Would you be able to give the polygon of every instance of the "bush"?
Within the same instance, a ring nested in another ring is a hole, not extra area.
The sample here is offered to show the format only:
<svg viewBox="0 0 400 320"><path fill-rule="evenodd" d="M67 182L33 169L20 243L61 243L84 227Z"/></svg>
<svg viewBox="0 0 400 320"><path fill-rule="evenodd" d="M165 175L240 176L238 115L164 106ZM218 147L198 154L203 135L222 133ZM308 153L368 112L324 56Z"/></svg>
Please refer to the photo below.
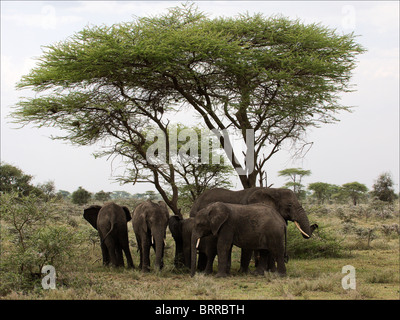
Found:
<svg viewBox="0 0 400 320"><path fill-rule="evenodd" d="M5 294L10 290L29 290L40 284L41 270L44 265L52 265L59 271L65 268L67 262L72 256L74 245L79 242L79 235L72 227L55 223L52 220L55 208L54 202L48 202L44 203L41 199L34 195L22 196L14 193L0 195L0 211L2 223L7 228L2 228L2 235L1 250L2 254L1 265L1 272L2 284L0 288L0 294Z"/></svg>
<svg viewBox="0 0 400 320"><path fill-rule="evenodd" d="M334 257L342 257L343 253L341 241L327 231L324 226L321 226L315 231L310 239L304 239L296 228L293 223L289 223L287 231L287 252L290 258L306 259L309 258Z"/></svg>

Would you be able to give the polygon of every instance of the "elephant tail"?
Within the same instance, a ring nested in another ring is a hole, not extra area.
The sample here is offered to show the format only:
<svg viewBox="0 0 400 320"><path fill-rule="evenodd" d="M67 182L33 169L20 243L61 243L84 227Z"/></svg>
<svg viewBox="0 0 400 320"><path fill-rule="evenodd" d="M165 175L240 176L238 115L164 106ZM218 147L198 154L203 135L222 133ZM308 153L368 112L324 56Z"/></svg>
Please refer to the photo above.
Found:
<svg viewBox="0 0 400 320"><path fill-rule="evenodd" d="M110 235L114 228L115 223L112 223L111 226L110 230L109 230L103 239L101 240L101 244L103 244L107 237Z"/></svg>

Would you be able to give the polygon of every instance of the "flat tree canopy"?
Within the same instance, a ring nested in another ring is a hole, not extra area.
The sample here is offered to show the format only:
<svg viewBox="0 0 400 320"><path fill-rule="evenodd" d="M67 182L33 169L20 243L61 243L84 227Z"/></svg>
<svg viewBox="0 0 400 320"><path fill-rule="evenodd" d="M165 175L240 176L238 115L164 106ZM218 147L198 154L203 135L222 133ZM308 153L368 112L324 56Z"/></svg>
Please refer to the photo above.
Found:
<svg viewBox="0 0 400 320"><path fill-rule="evenodd" d="M167 14L153 17L136 18L131 22L88 27L65 40L46 47L36 67L19 81L18 88L30 88L41 94L20 100L13 115L18 123L31 123L41 126L53 126L63 129L66 135L60 138L83 146L109 138L110 152L122 155L134 163L145 157L144 129L153 125L166 133L172 113L189 107L196 112L206 127L214 130L222 146L229 146L233 141L222 131L227 129L238 134L253 147L246 150L252 163L240 164L239 153L236 149L229 158L233 167L240 171L240 180L244 188L255 186L258 175L262 176L267 160L280 149L284 140L299 140L307 128L337 121L336 114L350 107L339 104L339 95L350 90L349 80L356 63L356 56L365 50L355 42L355 34L338 35L336 31L318 24L308 24L278 16L266 17L261 14L244 14L233 17L210 18L191 4L169 9ZM147 166L154 175L158 168ZM249 128L254 136L245 136ZM153 179L165 179L162 173ZM246 172L245 167L255 167Z"/></svg>

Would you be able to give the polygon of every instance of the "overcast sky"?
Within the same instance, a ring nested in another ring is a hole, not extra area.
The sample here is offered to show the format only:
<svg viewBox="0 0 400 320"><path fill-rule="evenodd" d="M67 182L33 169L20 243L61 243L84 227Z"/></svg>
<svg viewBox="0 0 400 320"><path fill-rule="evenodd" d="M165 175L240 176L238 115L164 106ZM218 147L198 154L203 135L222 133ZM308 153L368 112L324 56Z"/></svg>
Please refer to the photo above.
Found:
<svg viewBox="0 0 400 320"><path fill-rule="evenodd" d="M319 1L197 1L198 8L212 16L233 16L247 11L251 13L261 12L267 16L279 14L308 23L319 22L326 26L336 29L338 33L354 33L359 36L357 40L369 51L359 56L359 62L352 79L358 91L343 94L341 101L343 105L355 106L353 113L344 113L339 115L340 122L309 131L306 140L313 142L312 149L301 159L293 159L289 144L268 162L268 184L273 183L276 188L287 182L276 174L280 170L292 167L299 167L313 171L312 175L302 180L305 185L312 182L326 182L340 185L348 182L359 181L371 189L375 179L383 172L391 172L398 191L399 175L399 1L369 1ZM118 160L96 159L92 155L99 147L74 147L66 143L49 139L51 135L57 135L58 130L50 128L35 129L29 125L19 130L8 116L13 105L18 101L18 97L31 95L30 90L15 91L15 83L35 65L35 59L41 55L42 47L63 40L88 25L112 24L132 20L134 16L145 16L165 13L167 8L178 5L182 2L160 1L1 1L1 161L13 164L34 177L34 183L42 183L50 180L55 182L56 188L72 192L81 186L92 192L122 190L134 193L152 189L150 185L122 186L112 180L114 176L123 172Z"/></svg>

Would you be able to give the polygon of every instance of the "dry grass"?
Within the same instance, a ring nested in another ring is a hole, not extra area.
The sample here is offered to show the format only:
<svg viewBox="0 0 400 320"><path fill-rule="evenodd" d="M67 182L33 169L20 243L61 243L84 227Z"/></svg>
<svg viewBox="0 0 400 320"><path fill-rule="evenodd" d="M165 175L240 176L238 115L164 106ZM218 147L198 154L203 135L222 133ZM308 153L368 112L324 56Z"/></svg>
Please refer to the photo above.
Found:
<svg viewBox="0 0 400 320"><path fill-rule="evenodd" d="M1 299L94 299L173 300L192 299L196 300L235 299L241 300L262 299L399 299L399 236L393 233L385 234L381 226L385 224L391 225L399 222L398 210L390 218L368 217L354 215L350 219L358 227L369 228L376 227L375 238L367 247L366 239L349 230L344 232L343 212L338 215L334 205L323 212L311 210L310 219L324 226L324 232L335 236L341 243L343 251L340 257L321 257L313 259L291 257L287 265L287 277L282 278L268 272L263 276L257 276L252 274L244 275L238 273L240 251L236 247L233 253L231 277L219 278L197 274L192 279L188 273L177 270L173 267L174 242L168 230L167 235L167 248L165 254L165 268L161 271L144 274L136 270L106 268L101 265L101 253L98 243L94 244L89 240L93 235L80 215L80 207L69 213L65 221L87 235L87 241L78 247L74 262L62 270L57 270L57 288L53 290L43 290L38 281L32 290L23 290L16 285L2 291ZM356 271L356 289L343 290L341 283L343 276L342 267L346 265L353 265ZM129 234L134 262L137 267L139 257L131 225L129 225ZM2 249L11 245L3 242ZM354 208L349 207L349 211L353 212ZM346 214L346 206L342 210Z"/></svg>

